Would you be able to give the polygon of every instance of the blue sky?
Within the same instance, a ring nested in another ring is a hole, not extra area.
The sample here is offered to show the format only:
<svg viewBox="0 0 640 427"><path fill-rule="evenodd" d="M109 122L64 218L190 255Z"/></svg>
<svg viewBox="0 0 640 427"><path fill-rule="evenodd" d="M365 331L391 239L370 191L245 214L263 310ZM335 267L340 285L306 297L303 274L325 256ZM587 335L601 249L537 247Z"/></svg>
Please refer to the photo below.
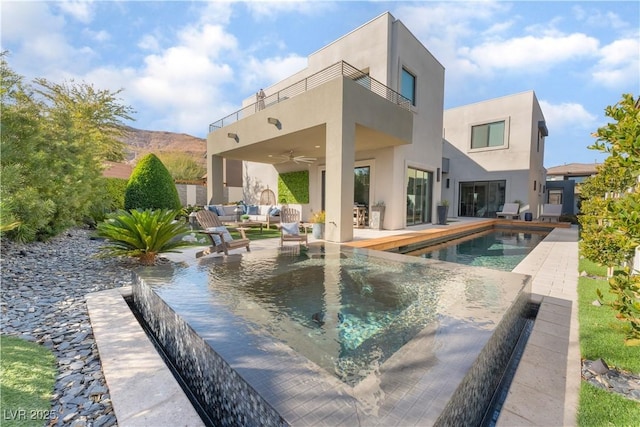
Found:
<svg viewBox="0 0 640 427"><path fill-rule="evenodd" d="M9 66L28 79L43 77L56 82L73 79L111 90L123 89L122 102L136 109L134 128L178 132L206 138L208 124L240 108L241 100L305 67L308 55L387 10L403 22L445 67L445 109L529 90L535 90L549 127L545 156L546 168L572 162L586 163L604 160L604 155L587 148L594 140L591 134L607 122L603 109L619 101L623 93L640 94L640 4L634 1L530 2L479 1L475 2L382 2L314 1L300 2L72 1L1 1L1 50L9 50Z"/></svg>

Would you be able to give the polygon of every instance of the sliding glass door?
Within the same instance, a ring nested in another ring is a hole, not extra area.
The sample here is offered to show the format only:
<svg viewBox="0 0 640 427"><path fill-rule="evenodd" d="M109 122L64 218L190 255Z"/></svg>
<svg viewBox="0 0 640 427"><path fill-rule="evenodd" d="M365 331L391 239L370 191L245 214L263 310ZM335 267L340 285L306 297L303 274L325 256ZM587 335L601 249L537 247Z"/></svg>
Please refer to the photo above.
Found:
<svg viewBox="0 0 640 427"><path fill-rule="evenodd" d="M433 173L413 168L407 168L407 196L406 219L407 225L413 225L427 223L431 223L432 199L432 191Z"/></svg>
<svg viewBox="0 0 640 427"><path fill-rule="evenodd" d="M460 183L459 216L476 217L495 217L495 213L500 211L505 202L505 197L506 181L501 180L499 181L465 182Z"/></svg>

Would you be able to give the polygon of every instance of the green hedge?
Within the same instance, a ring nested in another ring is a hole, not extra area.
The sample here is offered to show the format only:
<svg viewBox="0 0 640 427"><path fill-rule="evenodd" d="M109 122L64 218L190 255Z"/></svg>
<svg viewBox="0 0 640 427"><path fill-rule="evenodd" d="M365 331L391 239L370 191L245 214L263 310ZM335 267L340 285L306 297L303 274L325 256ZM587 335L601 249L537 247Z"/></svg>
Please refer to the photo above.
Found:
<svg viewBox="0 0 640 427"><path fill-rule="evenodd" d="M309 171L297 171L295 172L283 173L278 176L278 195L280 203L295 203L304 204L309 203Z"/></svg>

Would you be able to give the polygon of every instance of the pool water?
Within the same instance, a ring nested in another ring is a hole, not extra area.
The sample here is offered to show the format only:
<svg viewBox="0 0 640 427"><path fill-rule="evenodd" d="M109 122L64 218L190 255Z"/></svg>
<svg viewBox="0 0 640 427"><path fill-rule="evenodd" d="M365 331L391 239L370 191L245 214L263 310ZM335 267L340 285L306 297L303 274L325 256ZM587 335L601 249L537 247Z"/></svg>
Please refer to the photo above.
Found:
<svg viewBox="0 0 640 427"><path fill-rule="evenodd" d="M175 366L176 371L216 425L292 425L296 424L347 425L434 425L478 425L484 415L522 329L528 311L531 285L529 276L391 253L313 243L307 251L264 250L225 257L206 257L193 264L138 269L134 279L133 302L149 330Z"/></svg>
<svg viewBox="0 0 640 427"><path fill-rule="evenodd" d="M340 253L336 254L318 253L314 255L304 252L296 254L280 254L273 258L251 259L247 257L236 263L212 266L209 272L209 289L237 314L258 325L349 385L354 385L368 375L411 339L435 318L440 286L445 284L446 271L429 269L425 264L413 263L404 264L381 258L372 264L364 255ZM239 281L238 276L247 278Z"/></svg>
<svg viewBox="0 0 640 427"><path fill-rule="evenodd" d="M405 253L405 255L418 256L423 258L432 259L479 267L484 267L504 271L512 271L544 238L549 233L545 231L499 230L490 230L434 246L429 246Z"/></svg>

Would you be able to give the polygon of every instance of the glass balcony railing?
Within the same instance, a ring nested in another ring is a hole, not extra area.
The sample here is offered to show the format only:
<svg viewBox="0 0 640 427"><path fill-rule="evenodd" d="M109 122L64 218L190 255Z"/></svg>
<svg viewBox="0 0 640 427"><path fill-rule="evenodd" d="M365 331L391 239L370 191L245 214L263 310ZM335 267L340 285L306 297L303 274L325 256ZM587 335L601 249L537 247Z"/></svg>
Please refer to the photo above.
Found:
<svg viewBox="0 0 640 427"><path fill-rule="evenodd" d="M411 110L411 101L395 91L344 61L340 61L271 95L267 96L262 100L247 106L221 119L214 122L209 125L209 133L247 117L263 109L310 90L338 77L345 76L357 82L374 93L394 103L407 110Z"/></svg>

